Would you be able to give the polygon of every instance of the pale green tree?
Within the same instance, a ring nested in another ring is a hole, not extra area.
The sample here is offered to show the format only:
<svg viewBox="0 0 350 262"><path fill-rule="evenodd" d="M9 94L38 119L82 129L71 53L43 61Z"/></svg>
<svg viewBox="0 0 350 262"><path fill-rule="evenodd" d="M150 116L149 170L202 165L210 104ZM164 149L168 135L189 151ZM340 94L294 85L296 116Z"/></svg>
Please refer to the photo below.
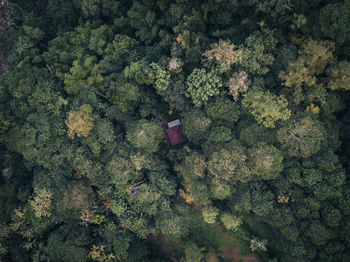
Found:
<svg viewBox="0 0 350 262"><path fill-rule="evenodd" d="M283 169L283 163L282 165L283 157L282 152L273 146L267 144L262 142L247 151L249 151L249 161L252 171L258 177L262 179L272 179L277 177Z"/></svg>
<svg viewBox="0 0 350 262"><path fill-rule="evenodd" d="M230 230L235 230L242 224L242 220L241 218L231 214L227 212L225 212L221 214L220 219L226 228Z"/></svg>
<svg viewBox="0 0 350 262"><path fill-rule="evenodd" d="M263 124L267 128L275 128L275 122L279 120L287 120L291 117L291 112L288 108L288 101L283 95L279 96L273 94L269 91L265 91L259 88L253 87L249 92L245 94L242 101L242 105L247 108L257 121L259 123Z"/></svg>
<svg viewBox="0 0 350 262"><path fill-rule="evenodd" d="M151 120L152 121L146 120L138 120L135 124L128 127L126 138L134 147L145 150L147 153L157 152L159 147L160 142L164 139L164 132L161 126L158 122Z"/></svg>
<svg viewBox="0 0 350 262"><path fill-rule="evenodd" d="M318 120L314 119L309 115L300 115L285 123L283 127L277 132L277 140L281 143L282 149L286 151L290 156L301 157L308 157L316 153L320 150L321 144L325 139L325 130L322 123Z"/></svg>
<svg viewBox="0 0 350 262"><path fill-rule="evenodd" d="M216 219L219 214L219 210L216 207L212 206L207 206L202 209L202 215L205 222L209 224L212 224L216 222Z"/></svg>

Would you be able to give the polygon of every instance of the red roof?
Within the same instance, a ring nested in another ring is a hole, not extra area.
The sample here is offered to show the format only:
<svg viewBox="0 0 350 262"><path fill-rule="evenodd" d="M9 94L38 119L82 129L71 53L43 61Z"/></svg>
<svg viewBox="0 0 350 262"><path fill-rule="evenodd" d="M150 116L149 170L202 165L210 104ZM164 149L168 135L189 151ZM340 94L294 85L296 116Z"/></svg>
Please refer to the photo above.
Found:
<svg viewBox="0 0 350 262"><path fill-rule="evenodd" d="M184 136L180 125L167 129L166 132L167 134L171 145L176 145L181 143L185 141L185 137Z"/></svg>

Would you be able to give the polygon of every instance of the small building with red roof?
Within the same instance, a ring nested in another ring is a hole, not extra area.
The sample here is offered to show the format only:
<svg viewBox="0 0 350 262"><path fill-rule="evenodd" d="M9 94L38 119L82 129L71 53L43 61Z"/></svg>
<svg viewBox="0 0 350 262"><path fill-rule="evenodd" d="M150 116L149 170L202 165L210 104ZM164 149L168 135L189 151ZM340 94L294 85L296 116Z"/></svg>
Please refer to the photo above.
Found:
<svg viewBox="0 0 350 262"><path fill-rule="evenodd" d="M181 143L185 141L186 140L183 134L182 129L180 125L180 120L178 119L168 123L168 129L166 129L166 133L168 137L169 141L171 145L176 145Z"/></svg>

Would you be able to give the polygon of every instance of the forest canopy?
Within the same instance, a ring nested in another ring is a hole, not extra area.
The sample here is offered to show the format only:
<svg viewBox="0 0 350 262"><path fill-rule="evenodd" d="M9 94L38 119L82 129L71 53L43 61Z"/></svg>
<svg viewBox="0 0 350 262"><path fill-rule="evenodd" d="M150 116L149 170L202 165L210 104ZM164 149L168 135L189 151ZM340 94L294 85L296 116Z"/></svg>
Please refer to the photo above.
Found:
<svg viewBox="0 0 350 262"><path fill-rule="evenodd" d="M167 261L190 262L246 261L289 262L346 262L350 259L350 0L215 0L12 0L1 0L0 8L0 261L104 261L155 262Z"/></svg>

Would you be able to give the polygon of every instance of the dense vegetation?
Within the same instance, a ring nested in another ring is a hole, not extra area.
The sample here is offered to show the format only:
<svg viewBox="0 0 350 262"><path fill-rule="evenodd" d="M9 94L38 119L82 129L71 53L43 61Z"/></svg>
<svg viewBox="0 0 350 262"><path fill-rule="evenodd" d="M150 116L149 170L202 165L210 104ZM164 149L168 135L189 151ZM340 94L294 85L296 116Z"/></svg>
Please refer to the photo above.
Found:
<svg viewBox="0 0 350 262"><path fill-rule="evenodd" d="M207 262L236 260L297 262L320 261L350 261L350 0L30 0L2 1L0 5L0 161L2 173L0 177L0 261L168 261ZM164 122L180 119L186 142L171 147L164 131Z"/></svg>

